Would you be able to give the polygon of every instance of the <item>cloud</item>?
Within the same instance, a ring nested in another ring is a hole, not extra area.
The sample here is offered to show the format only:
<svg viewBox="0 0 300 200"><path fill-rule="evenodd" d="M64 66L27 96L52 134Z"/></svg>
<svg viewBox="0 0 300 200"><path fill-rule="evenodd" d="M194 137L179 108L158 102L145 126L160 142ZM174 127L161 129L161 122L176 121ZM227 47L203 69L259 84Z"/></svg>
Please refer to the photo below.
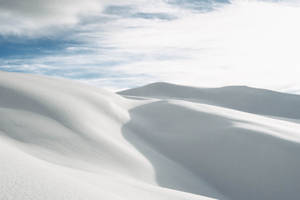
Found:
<svg viewBox="0 0 300 200"><path fill-rule="evenodd" d="M137 18L148 19L153 20L151 19L169 20L173 20L177 17L166 13L152 12L141 12L137 11L137 9L131 6L109 6L105 9L104 13L111 15L115 15L118 16L125 18Z"/></svg>
<svg viewBox="0 0 300 200"><path fill-rule="evenodd" d="M155 18L169 20L175 17L162 12L150 12L157 9L153 7L149 10L151 6L147 6L146 11L138 12L134 10L135 6L142 8L145 3L151 4L151 1L141 0L130 0L126 1L118 0L84 0L86 1L78 0L26 0L22 1L16 0L0 0L0 35L12 35L32 37L54 35L58 32L61 31L72 28L79 23L86 17L97 17L101 16L105 18L104 14L116 15L139 18L151 19ZM161 4L159 0L152 0L154 5Z"/></svg>
<svg viewBox="0 0 300 200"><path fill-rule="evenodd" d="M211 12L201 13L192 13L184 12L177 20L171 21L147 22L139 20L120 20L120 26L126 27L130 24L140 28L132 29L125 29L111 33L108 43L132 55L140 55L144 60L117 67L117 70L132 74L139 73L149 74L159 80L202 86L218 86L239 84L276 89L281 89L283 85L294 84L300 86L300 82L296 74L300 74L299 67L300 62L298 55L300 44L300 28L296 26L300 11L299 7L293 4L253 1L233 1L231 4Z"/></svg>
<svg viewBox="0 0 300 200"><path fill-rule="evenodd" d="M106 4L112 1L106 0L34 0L25 0L21 1L17 0L0 0L0 34L5 35L15 34L16 35L25 35L29 36L36 35L49 35L53 31L55 26L55 31L59 28L64 29L68 26L74 25L80 21L80 17L88 15L96 15L101 12L101 11ZM113 2L118 2L117 0Z"/></svg>
<svg viewBox="0 0 300 200"><path fill-rule="evenodd" d="M187 9L190 9L197 12L205 12L214 10L215 8L224 6L224 4L229 4L232 2L229 0L190 0L165 0L165 2L171 5L172 5Z"/></svg>
<svg viewBox="0 0 300 200"><path fill-rule="evenodd" d="M7 52L9 46L15 47L10 52L10 59L7 54L2 56L0 51L0 69L8 71L18 71L70 78L104 87L117 88L131 87L157 81L167 81L190 85L209 87L229 85L246 85L274 89L284 91L300 91L300 82L298 77L300 61L298 55L300 44L300 29L297 25L300 14L299 3L292 1L286 2L264 1L242 1L238 0L228 1L202 1L182 0L168 1L164 0L134 1L120 2L115 1L101 2L99 7L102 12L98 12L98 8L88 12L89 6L79 11L69 12L71 17L75 18L72 27L49 36L46 26L52 26L45 20L55 12L59 15L60 11L49 11L47 15L38 12L26 18L36 21L38 29L47 37L35 36L28 40L22 36L27 33L20 32L21 43L13 38L9 44L7 37L0 39L6 43L3 53ZM21 15L14 11L14 16L27 16L21 7ZM24 57L25 52L30 52L28 57ZM204 3L207 9L203 8ZM68 15L65 13L60 16Z"/></svg>

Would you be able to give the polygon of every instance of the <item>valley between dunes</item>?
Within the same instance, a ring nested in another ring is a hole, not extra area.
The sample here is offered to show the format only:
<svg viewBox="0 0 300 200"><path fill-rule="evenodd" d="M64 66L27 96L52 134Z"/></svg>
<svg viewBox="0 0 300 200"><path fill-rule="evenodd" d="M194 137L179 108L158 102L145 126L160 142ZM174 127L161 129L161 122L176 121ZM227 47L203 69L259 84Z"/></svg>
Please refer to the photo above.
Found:
<svg viewBox="0 0 300 200"><path fill-rule="evenodd" d="M223 199L228 200L291 200L300 198L300 96L261 89L238 86L218 88L197 88L166 83L156 83L116 93L68 80L51 78L42 76L14 73L0 72L0 199L8 200L177 200Z"/></svg>

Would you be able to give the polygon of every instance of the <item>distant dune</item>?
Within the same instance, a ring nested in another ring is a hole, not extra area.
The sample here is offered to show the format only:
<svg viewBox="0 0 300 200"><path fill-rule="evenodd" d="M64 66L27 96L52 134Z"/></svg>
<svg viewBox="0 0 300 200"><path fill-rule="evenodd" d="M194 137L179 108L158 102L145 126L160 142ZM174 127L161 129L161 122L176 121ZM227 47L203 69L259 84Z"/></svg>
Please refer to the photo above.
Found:
<svg viewBox="0 0 300 200"><path fill-rule="evenodd" d="M264 89L253 88L245 86L230 86L219 88L200 88L177 85L163 82L158 82L141 87L118 92L122 95L128 95L169 99L177 99L210 104L252 113L273 116L300 119L300 95L282 93Z"/></svg>
<svg viewBox="0 0 300 200"><path fill-rule="evenodd" d="M0 72L0 199L7 200L135 200L199 200L205 199L244 200L289 200L300 199L300 122L300 96L241 86L208 89L174 85L166 83L155 83L142 87L119 92L120 95L67 80L14 73Z"/></svg>

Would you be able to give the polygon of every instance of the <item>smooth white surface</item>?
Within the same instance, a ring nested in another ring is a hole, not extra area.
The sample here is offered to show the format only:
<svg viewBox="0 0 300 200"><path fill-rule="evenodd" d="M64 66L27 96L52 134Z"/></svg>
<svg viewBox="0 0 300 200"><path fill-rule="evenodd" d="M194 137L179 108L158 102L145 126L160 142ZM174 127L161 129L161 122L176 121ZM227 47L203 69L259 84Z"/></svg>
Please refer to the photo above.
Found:
<svg viewBox="0 0 300 200"><path fill-rule="evenodd" d="M158 98L154 92L143 98L127 99L105 90L90 87L71 81L23 74L0 72L0 199L10 200L79 199L104 199L111 200L154 199L191 200L196 199L295 199L299 198L300 180L299 170L300 166L300 133L300 126L295 119L276 119L272 116L259 115L213 105L172 97ZM175 93L182 93L181 88L174 86ZM162 89L159 83L157 89ZM292 116L297 116L295 112Z"/></svg>

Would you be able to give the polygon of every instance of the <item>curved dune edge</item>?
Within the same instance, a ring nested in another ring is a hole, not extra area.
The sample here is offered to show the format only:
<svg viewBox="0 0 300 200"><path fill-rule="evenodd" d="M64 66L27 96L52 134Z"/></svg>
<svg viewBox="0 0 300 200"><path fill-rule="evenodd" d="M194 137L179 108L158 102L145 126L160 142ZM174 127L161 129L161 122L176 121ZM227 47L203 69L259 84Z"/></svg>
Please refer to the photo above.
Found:
<svg viewBox="0 0 300 200"><path fill-rule="evenodd" d="M151 99L147 98L127 99L105 90L91 87L63 79L54 79L46 77L13 73L0 72L0 199L16 200L21 199L52 199L125 199L172 199L176 200L221 199L299 199L300 177L298 172L300 165L299 124L295 122L239 111L210 104L199 103L171 97ZM143 97L139 93L130 95Z"/></svg>

